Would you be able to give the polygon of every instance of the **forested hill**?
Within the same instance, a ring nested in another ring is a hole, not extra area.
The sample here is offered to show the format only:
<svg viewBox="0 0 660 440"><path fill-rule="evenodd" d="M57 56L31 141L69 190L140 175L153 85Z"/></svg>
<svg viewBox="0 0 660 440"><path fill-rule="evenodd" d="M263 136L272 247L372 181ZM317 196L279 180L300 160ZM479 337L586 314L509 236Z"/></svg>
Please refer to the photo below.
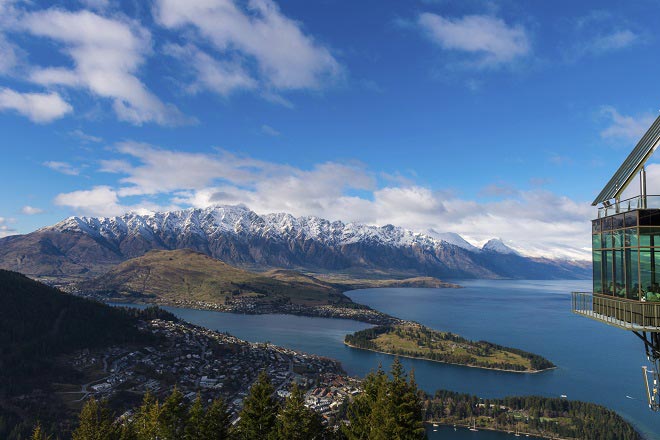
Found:
<svg viewBox="0 0 660 440"><path fill-rule="evenodd" d="M642 438L632 425L614 411L594 403L536 396L508 397L501 399L481 399L473 395L456 393L451 391L439 390L432 397L428 395L425 404L425 420L437 423L470 426L474 424L479 428L493 429L552 438L595 440L638 440Z"/></svg>
<svg viewBox="0 0 660 440"><path fill-rule="evenodd" d="M3 379L0 383L0 391L8 392L10 388L15 386L16 381L6 380L14 375L26 376L32 373L41 374L49 363L49 357L77 349L98 347L113 344L142 341L145 337L136 326L140 312L114 308L100 303L76 297L30 279L19 273L0 270L0 362L0 371L3 371Z"/></svg>

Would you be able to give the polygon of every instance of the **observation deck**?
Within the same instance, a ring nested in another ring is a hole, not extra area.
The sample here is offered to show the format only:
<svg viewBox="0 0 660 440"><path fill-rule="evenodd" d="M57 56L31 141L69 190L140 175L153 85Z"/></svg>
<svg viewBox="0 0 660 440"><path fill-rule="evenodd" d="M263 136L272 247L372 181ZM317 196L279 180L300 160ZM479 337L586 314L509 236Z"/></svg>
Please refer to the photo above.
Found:
<svg viewBox="0 0 660 440"><path fill-rule="evenodd" d="M644 332L660 332L660 302L650 302L630 300L610 297L589 292L572 292L572 312L612 326L631 331Z"/></svg>

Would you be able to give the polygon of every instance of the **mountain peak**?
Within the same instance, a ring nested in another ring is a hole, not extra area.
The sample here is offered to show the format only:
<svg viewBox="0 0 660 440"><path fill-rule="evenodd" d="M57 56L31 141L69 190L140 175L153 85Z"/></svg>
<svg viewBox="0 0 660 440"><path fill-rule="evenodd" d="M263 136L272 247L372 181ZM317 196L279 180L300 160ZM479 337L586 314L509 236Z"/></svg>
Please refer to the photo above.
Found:
<svg viewBox="0 0 660 440"><path fill-rule="evenodd" d="M508 246L499 238L493 238L486 243L482 248L483 251L492 252L503 254L508 254L521 255L517 251Z"/></svg>
<svg viewBox="0 0 660 440"><path fill-rule="evenodd" d="M438 232L433 229L428 229L427 234L436 239L462 248L473 252L477 252L481 250L470 243L457 233L451 232Z"/></svg>

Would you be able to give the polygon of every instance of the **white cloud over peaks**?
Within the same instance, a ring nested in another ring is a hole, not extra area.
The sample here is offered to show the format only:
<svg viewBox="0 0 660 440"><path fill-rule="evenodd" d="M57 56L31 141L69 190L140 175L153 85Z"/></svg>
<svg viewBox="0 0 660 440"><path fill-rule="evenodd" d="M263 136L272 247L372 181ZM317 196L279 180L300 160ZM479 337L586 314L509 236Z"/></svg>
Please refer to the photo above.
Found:
<svg viewBox="0 0 660 440"><path fill-rule="evenodd" d="M24 116L37 123L46 123L51 122L64 116L73 110L72 106L65 101L59 94L54 92L44 93L22 93L6 88L0 88L0 111L14 111Z"/></svg>
<svg viewBox="0 0 660 440"><path fill-rule="evenodd" d="M138 78L137 73L151 49L150 35L148 31L136 23L125 20L103 17L95 13L83 10L72 12L56 9L28 13L21 18L19 26L33 35L49 38L61 44L61 50L73 60L73 67L56 67L36 68L31 75L31 80L42 85L59 85L85 89L98 96L112 100L114 111L120 119L139 125L148 122L153 122L163 125L174 125L187 122L174 105L162 103Z"/></svg>
<svg viewBox="0 0 660 440"><path fill-rule="evenodd" d="M26 205L21 208L21 213L27 215L35 215L40 214L44 212L44 210L39 208Z"/></svg>
<svg viewBox="0 0 660 440"><path fill-rule="evenodd" d="M656 118L656 116L649 114L634 116L624 115L620 113L612 106L605 106L601 108L601 113L608 121L608 126L600 132L601 137L605 139L618 140L637 142L648 129Z"/></svg>
<svg viewBox="0 0 660 440"><path fill-rule="evenodd" d="M226 204L244 204L259 213L287 212L297 216L314 215L332 220L353 221L379 225L392 224L423 232L432 229L439 232L457 232L474 243L497 237L516 244L516 248L528 254L577 258L589 258L590 217L594 214L588 202L580 203L541 189L523 190L512 188L504 193L490 194L486 201L464 199L453 193L423 186L411 181L388 181L383 187L374 173L361 164L328 162L316 164L307 169L234 155L228 152L196 153L164 149L144 144L128 142L115 146L118 157L101 162L101 170L117 174L116 184L62 194L56 197L56 204L69 207L76 213L91 215L115 215L130 211L168 209L151 202L156 199L169 207L204 207ZM135 197L147 197L140 203L127 203Z"/></svg>
<svg viewBox="0 0 660 440"><path fill-rule="evenodd" d="M10 221L6 218L2 217L0 217L0 238L7 236L16 234L17 232L14 228L9 226Z"/></svg>
<svg viewBox="0 0 660 440"><path fill-rule="evenodd" d="M453 19L430 13L421 13L418 18L418 24L430 40L445 49L466 52L475 54L476 58L474 64L478 67L490 67L501 66L529 53L531 46L527 32L522 25L509 25L501 19L487 15L471 15Z"/></svg>
<svg viewBox="0 0 660 440"><path fill-rule="evenodd" d="M121 204L117 192L109 186L102 185L93 187L91 190L81 190L57 195L54 200L55 205L72 208L77 214L108 217L121 215L127 212L135 212L139 214L146 214L151 212L179 208L175 206L162 207L144 200L134 206Z"/></svg>
<svg viewBox="0 0 660 440"><path fill-rule="evenodd" d="M162 25L169 28L179 28L192 27L206 40L210 41L220 56L234 56L234 59L246 58L246 62L252 61L256 62L261 81L267 89L285 90L290 89L314 89L321 88L327 80L337 79L343 69L327 48L315 42L313 38L303 32L299 23L285 16L273 0L250 0L243 2L232 0L156 0L155 15Z"/></svg>

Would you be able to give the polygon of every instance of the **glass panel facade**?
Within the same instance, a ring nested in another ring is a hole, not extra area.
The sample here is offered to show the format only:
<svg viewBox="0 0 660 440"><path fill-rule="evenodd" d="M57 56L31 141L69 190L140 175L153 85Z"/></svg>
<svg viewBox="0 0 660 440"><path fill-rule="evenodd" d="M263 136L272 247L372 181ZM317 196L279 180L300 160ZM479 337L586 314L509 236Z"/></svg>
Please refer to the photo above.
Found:
<svg viewBox="0 0 660 440"><path fill-rule="evenodd" d="M602 292L602 251L598 250L592 250L593 264L593 292Z"/></svg>
<svg viewBox="0 0 660 440"><path fill-rule="evenodd" d="M632 300L653 301L660 302L660 274L656 278L656 270L660 270L660 209L642 209L606 217L592 221L592 251L594 283L593 281L594 292Z"/></svg>

